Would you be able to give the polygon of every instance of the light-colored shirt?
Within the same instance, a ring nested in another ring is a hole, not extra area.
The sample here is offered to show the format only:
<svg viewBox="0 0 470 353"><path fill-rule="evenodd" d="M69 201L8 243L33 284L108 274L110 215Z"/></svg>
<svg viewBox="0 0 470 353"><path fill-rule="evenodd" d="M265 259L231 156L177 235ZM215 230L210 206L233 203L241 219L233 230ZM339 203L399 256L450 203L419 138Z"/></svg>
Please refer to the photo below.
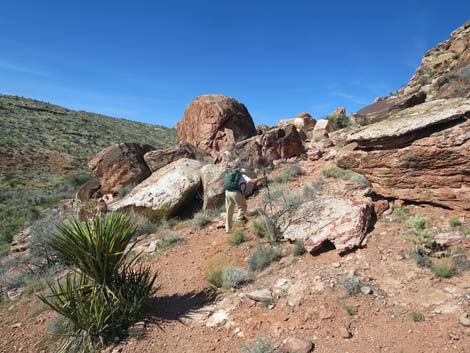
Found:
<svg viewBox="0 0 470 353"><path fill-rule="evenodd" d="M255 184L247 183L253 179L249 178L246 174L242 174L239 182L239 186L240 192L246 196L248 196L252 194L253 193L254 185Z"/></svg>

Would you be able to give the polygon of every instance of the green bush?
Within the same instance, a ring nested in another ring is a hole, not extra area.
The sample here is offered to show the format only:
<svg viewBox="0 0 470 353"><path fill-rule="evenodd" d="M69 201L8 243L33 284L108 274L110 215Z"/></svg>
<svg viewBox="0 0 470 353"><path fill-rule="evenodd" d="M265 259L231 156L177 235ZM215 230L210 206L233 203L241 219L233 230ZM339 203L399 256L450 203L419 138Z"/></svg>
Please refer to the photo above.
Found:
<svg viewBox="0 0 470 353"><path fill-rule="evenodd" d="M285 183L288 181L293 180L305 173L299 164L294 164L284 170L278 175L274 178L274 181L280 183Z"/></svg>
<svg viewBox="0 0 470 353"><path fill-rule="evenodd" d="M346 306L346 313L347 311L348 315L353 316L357 314L357 309L353 308L355 307Z"/></svg>
<svg viewBox="0 0 470 353"><path fill-rule="evenodd" d="M255 339L255 341L250 344L244 344L241 351L243 353L281 353L281 351L277 349L274 348L272 343L270 339L264 339L259 337Z"/></svg>
<svg viewBox="0 0 470 353"><path fill-rule="evenodd" d="M265 223L261 217L258 217L251 222L251 229L256 236L260 238L264 238L268 236L269 232L267 228Z"/></svg>
<svg viewBox="0 0 470 353"><path fill-rule="evenodd" d="M433 264L431 268L432 272L434 273L436 277L441 278L449 278L455 275L456 273L456 269L454 265L451 261L444 261L442 262Z"/></svg>
<svg viewBox="0 0 470 353"><path fill-rule="evenodd" d="M327 178L337 178L345 180L348 180L353 182L363 189L367 188L371 186L370 182L362 175L352 171L343 169L337 166L333 166L325 169L322 172L323 176Z"/></svg>
<svg viewBox="0 0 470 353"><path fill-rule="evenodd" d="M262 271L267 267L273 262L279 260L280 256L278 251L274 247L270 246L259 246L255 252L249 257L248 262L249 269L252 271Z"/></svg>
<svg viewBox="0 0 470 353"><path fill-rule="evenodd" d="M153 220L149 218L144 214L133 211L129 211L129 214L131 218L132 223L136 226L136 231L134 235L134 237L136 237L144 235L148 235L152 234L156 232L159 226L160 225Z"/></svg>
<svg viewBox="0 0 470 353"><path fill-rule="evenodd" d="M238 267L230 266L225 266L222 271L222 283L223 287L228 289L231 288L238 288L242 284L247 283L250 279L248 273L242 269Z"/></svg>
<svg viewBox="0 0 470 353"><path fill-rule="evenodd" d="M423 321L424 318L422 314L416 312L412 312L411 315L412 320L415 322Z"/></svg>
<svg viewBox="0 0 470 353"><path fill-rule="evenodd" d="M361 281L358 277L353 275L353 276L343 278L340 282L340 284L344 287L346 291L349 296L356 296L361 293L362 282Z"/></svg>
<svg viewBox="0 0 470 353"><path fill-rule="evenodd" d="M409 216L409 212L410 212L409 208L405 207L395 207L394 210L394 214L398 219L399 221L403 221L407 219Z"/></svg>
<svg viewBox="0 0 470 353"><path fill-rule="evenodd" d="M222 288L224 284L223 278L223 274L222 270L217 270L210 275L208 279L208 282L215 287L220 288Z"/></svg>
<svg viewBox="0 0 470 353"><path fill-rule="evenodd" d="M191 224L192 228L196 230L204 228L207 225L211 223L211 217L209 213L205 211L200 211L194 215L194 217L191 222Z"/></svg>
<svg viewBox="0 0 470 353"><path fill-rule="evenodd" d="M434 240L434 236L432 232L426 228L429 223L429 219L430 218L418 215L413 215L408 219L407 224L410 228L406 234L402 236L403 239L412 242L415 246L416 249L422 246L431 246Z"/></svg>
<svg viewBox="0 0 470 353"><path fill-rule="evenodd" d="M414 248L409 252L410 258L414 260L419 267L431 267L432 263L432 262L428 256L422 249L418 248Z"/></svg>
<svg viewBox="0 0 470 353"><path fill-rule="evenodd" d="M50 244L73 270L73 274L68 274L65 279L50 285L51 295L39 295L40 299L54 310L69 320L70 326L67 337L58 350L62 352L74 352L79 348L85 351L95 351L123 336L131 325L142 318L144 314L144 301L154 293L153 285L156 277L151 275L149 268L135 265L137 258L129 261L129 253L133 247L127 247L136 230L128 214L116 212L82 222L74 218L70 223L61 225L56 235L50 240Z"/></svg>
<svg viewBox="0 0 470 353"><path fill-rule="evenodd" d="M295 240L294 248L293 252L294 256L301 256L306 253L306 250L303 242L299 240L297 240L296 242Z"/></svg>
<svg viewBox="0 0 470 353"><path fill-rule="evenodd" d="M456 228L460 227L462 224L460 220L456 217L454 217L449 220L449 224L451 227L455 229Z"/></svg>
<svg viewBox="0 0 470 353"><path fill-rule="evenodd" d="M168 233L163 236L159 245L161 250L162 249L167 249L175 245L182 240L181 236L178 232L174 231L169 231Z"/></svg>
<svg viewBox="0 0 470 353"><path fill-rule="evenodd" d="M231 246L237 246L246 241L247 240L245 235L243 231L241 229L233 234L230 234L228 237L228 241Z"/></svg>
<svg viewBox="0 0 470 353"><path fill-rule="evenodd" d="M352 127L353 125L352 121L345 115L329 115L327 119L332 123L334 131L335 130L337 130L349 127Z"/></svg>

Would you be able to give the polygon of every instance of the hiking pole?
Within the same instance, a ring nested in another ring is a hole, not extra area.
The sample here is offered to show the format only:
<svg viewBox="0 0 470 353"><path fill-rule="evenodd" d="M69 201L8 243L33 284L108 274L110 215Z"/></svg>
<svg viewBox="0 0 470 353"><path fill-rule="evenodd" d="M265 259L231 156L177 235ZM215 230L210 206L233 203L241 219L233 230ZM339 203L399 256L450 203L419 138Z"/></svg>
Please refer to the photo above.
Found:
<svg viewBox="0 0 470 353"><path fill-rule="evenodd" d="M264 171L263 169L263 175L265 179L265 185L267 189L267 192L270 206L271 214L273 213L272 205L272 201L269 187L268 182L268 180L265 169Z"/></svg>

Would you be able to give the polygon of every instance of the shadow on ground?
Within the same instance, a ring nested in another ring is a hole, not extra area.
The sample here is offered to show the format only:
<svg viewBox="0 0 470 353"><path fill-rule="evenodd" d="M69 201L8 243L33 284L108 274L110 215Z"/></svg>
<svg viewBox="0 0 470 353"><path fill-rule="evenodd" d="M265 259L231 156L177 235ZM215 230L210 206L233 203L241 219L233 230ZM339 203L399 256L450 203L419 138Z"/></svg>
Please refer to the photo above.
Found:
<svg viewBox="0 0 470 353"><path fill-rule="evenodd" d="M157 296L150 299L147 305L149 312L150 320L158 325L165 322L174 321L183 322L187 315L196 310L215 301L216 297L215 291L208 289L197 292L191 292L183 294L176 294L164 296Z"/></svg>

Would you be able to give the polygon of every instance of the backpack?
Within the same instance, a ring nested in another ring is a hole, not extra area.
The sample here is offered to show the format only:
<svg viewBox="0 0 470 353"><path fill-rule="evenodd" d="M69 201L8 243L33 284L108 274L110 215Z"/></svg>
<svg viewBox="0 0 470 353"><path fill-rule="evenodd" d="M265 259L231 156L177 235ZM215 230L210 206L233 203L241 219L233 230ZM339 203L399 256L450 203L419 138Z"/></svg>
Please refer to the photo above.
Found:
<svg viewBox="0 0 470 353"><path fill-rule="evenodd" d="M240 181L242 174L239 170L232 170L228 172L227 172L224 177L224 190L229 191L240 191L239 186Z"/></svg>

